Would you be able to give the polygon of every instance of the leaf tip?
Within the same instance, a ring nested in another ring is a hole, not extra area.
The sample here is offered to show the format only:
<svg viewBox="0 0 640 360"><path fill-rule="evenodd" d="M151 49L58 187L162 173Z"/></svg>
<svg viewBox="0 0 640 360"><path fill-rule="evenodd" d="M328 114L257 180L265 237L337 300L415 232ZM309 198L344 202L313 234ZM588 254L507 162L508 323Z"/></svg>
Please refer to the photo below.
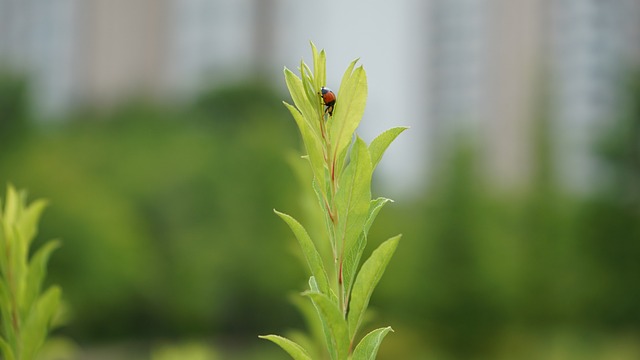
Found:
<svg viewBox="0 0 640 360"><path fill-rule="evenodd" d="M62 245L62 241L59 239L54 239L47 242L49 243L53 250L60 248Z"/></svg>
<svg viewBox="0 0 640 360"><path fill-rule="evenodd" d="M289 69L285 66L283 71L285 76L285 81L288 77L292 76L297 77L294 72Z"/></svg>

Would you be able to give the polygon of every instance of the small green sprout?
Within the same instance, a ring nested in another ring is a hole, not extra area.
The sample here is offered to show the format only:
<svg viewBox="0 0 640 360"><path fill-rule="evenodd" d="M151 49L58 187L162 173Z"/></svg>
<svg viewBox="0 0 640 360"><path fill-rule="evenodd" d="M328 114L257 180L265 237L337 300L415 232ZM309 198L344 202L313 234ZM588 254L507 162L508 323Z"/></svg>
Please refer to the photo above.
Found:
<svg viewBox="0 0 640 360"><path fill-rule="evenodd" d="M39 218L46 205L45 201L39 200L27 205L25 192L18 192L9 185L3 208L0 204L0 309L1 323L0 352L5 360L33 360L45 341L54 316L57 312L59 306L61 291L59 287L53 286L41 292L46 273L47 262L52 252L60 245L58 241L50 241L45 244L29 258L29 248L36 235Z"/></svg>

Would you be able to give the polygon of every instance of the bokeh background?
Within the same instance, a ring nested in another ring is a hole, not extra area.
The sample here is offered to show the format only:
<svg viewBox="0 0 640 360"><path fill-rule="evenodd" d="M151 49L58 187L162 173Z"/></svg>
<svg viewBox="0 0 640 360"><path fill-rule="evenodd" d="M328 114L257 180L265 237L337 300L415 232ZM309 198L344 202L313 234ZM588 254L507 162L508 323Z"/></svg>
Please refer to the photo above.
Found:
<svg viewBox="0 0 640 360"><path fill-rule="evenodd" d="M306 324L289 297L305 288L306 272L290 230L272 212L273 207L297 216L315 234L322 225L316 222L297 129L280 101L289 99L282 76L283 65L296 70L300 59L311 60L310 40L328 53L328 86L337 90L344 69L352 59L360 57L369 77L369 102L359 133L368 141L384 129L405 124L412 127L390 147L374 178L374 196L389 196L397 201L386 206L372 229L371 248L393 234L404 233L403 241L372 299L373 325L392 325L396 331L383 342L379 359L639 359L640 347L640 1L556 0L301 1L289 0L0 0L0 185L11 183L51 202L41 224L40 241L59 237L64 244L51 259L49 280L63 286L66 305L60 324L45 352L45 359L285 359L285 353L256 335L303 330Z"/></svg>

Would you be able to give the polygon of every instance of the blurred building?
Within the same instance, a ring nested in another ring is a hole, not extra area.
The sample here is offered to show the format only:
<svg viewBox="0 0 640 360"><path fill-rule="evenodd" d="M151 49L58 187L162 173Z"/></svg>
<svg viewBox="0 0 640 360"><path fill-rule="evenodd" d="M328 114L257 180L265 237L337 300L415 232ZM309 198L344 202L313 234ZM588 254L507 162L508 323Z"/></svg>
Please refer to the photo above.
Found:
<svg viewBox="0 0 640 360"><path fill-rule="evenodd" d="M629 70L640 67L640 0L623 0L614 2L554 0L550 2L550 14L548 22L552 101L552 130L555 135L558 160L556 168L561 178L581 189L587 189L604 175L594 158L586 149L593 149L595 141L612 122L620 120L618 116Z"/></svg>
<svg viewBox="0 0 640 360"><path fill-rule="evenodd" d="M238 0L233 2L200 0L142 0L133 2L125 0L62 0L50 1L28 0L0 0L0 65L27 73L34 84L36 103L44 114L61 113L78 103L88 101L99 104L113 104L133 95L148 94L155 96L189 90L202 84L205 73L217 70L245 70L255 63L253 34L257 34L261 45L269 35L261 16L269 16L268 12L255 11L271 1Z"/></svg>
<svg viewBox="0 0 640 360"><path fill-rule="evenodd" d="M0 0L0 69L19 72L30 77L32 91L38 106L49 111L59 111L71 102L76 92L76 69L80 64L77 56L77 37L78 33L77 12L78 0L39 1L29 0Z"/></svg>
<svg viewBox="0 0 640 360"><path fill-rule="evenodd" d="M462 132L472 134L486 150L486 171L496 182L509 186L527 184L534 155L531 133L541 116L549 116L555 146L560 156L556 165L566 183L585 187L597 170L587 150L599 128L611 118L616 109L619 71L640 58L640 0L604 2L597 0L429 0L405 0L379 6L368 1L348 2L329 0L322 3L287 0L138 0L0 0L0 64L30 75L35 98L41 114L59 114L86 101L108 105L141 93L153 96L187 96L208 81L223 83L262 73L278 80L283 63L294 69L300 57L308 54L307 40L312 39L330 52L331 83L339 82L341 69L355 56L362 56L370 72L370 94L366 117L371 117L363 132L374 134L392 125L413 125L411 133L388 154L396 159L383 165L387 172L408 174L402 182L412 187L424 183L417 179L452 139ZM546 95L551 99L551 112L546 114L541 105ZM354 13L365 14L353 22Z"/></svg>
<svg viewBox="0 0 640 360"><path fill-rule="evenodd" d="M616 116L621 77L626 69L640 64L640 0L605 2L594 0L524 0L515 2L506 0L432 0L428 25L430 58L429 120L431 125L432 142L436 152L461 133L474 135L480 146L486 150L485 169L493 180L508 186L527 184L536 156L533 135L542 120L550 121L550 143L557 156L555 167L562 183L577 190L588 188L599 171L590 150L600 129Z"/></svg>

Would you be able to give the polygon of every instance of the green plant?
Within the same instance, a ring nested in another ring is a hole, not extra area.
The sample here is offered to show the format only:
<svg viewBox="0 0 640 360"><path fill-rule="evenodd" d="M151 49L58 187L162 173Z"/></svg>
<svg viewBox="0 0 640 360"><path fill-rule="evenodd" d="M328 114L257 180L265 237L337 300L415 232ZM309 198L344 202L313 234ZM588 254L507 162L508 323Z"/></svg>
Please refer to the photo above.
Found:
<svg viewBox="0 0 640 360"><path fill-rule="evenodd" d="M368 231L381 208L391 200L384 198L371 199L371 180L373 171L390 143L407 128L397 127L386 131L373 140L368 147L360 137L354 135L363 115L367 96L367 78L362 66L356 67L357 59L350 63L343 76L333 114L327 114L319 90L326 85L326 56L324 50L319 52L312 43L313 71L302 60L300 67L301 79L285 67L284 72L286 83L296 107L284 102L298 125L307 153L305 157L309 162L313 175L313 187L323 212L332 255L331 259L323 259L314 242L303 226L289 215L276 211L292 230L298 241L310 270L309 289L302 294L310 299L321 321L328 351L332 360L355 359L375 359L381 341L392 328L386 327L373 330L356 343L370 298L398 244L401 235L388 239L380 245L358 271L361 258L366 246ZM275 335L260 336L276 343L297 360L312 359L308 351L298 344L286 338ZM330 279L325 267L328 263L333 265L333 273Z"/></svg>
<svg viewBox="0 0 640 360"><path fill-rule="evenodd" d="M2 327L2 336L0 340L0 350L5 360L33 360L46 339L49 328L59 305L61 292L60 287L52 286L42 294L41 290L46 273L47 261L53 250L59 246L59 241L49 241L43 246L29 259L29 247L37 232L38 220L47 203L41 199L27 206L25 191L18 192L9 185L3 209L0 205L0 311Z"/></svg>

